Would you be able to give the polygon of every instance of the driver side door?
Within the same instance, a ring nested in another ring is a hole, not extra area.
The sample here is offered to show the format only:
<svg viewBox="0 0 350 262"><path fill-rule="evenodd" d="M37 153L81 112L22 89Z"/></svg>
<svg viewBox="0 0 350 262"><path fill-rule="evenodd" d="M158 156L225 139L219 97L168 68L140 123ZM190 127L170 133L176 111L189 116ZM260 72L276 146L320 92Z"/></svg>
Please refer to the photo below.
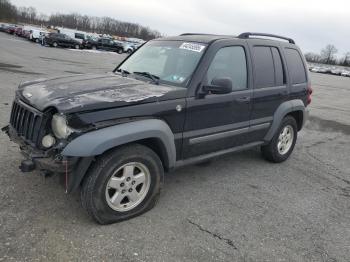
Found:
<svg viewBox="0 0 350 262"><path fill-rule="evenodd" d="M200 91L204 85L210 85L213 78L231 78L233 89L229 94L208 94L203 97L197 95L187 98L187 104L186 117L183 136L183 159L186 159L219 151L245 144L247 140L247 132L249 128L249 124L251 108L251 101L252 91L248 79L247 46L243 45L224 45L217 47L217 50L213 52L210 63L196 92Z"/></svg>

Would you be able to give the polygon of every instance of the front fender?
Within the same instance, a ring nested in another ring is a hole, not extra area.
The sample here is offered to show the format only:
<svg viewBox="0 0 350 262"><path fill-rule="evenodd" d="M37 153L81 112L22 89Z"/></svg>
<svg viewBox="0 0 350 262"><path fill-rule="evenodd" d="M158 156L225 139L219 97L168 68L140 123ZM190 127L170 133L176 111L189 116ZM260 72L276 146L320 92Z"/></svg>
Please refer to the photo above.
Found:
<svg viewBox="0 0 350 262"><path fill-rule="evenodd" d="M64 149L61 154L64 156L89 157L99 155L114 147L144 139L151 138L156 138L160 140L163 145L167 155L165 164L170 168L174 167L176 159L176 150L174 140L174 136L170 128L164 121L156 119L149 119L147 120L141 120L104 128L84 134L72 140Z"/></svg>

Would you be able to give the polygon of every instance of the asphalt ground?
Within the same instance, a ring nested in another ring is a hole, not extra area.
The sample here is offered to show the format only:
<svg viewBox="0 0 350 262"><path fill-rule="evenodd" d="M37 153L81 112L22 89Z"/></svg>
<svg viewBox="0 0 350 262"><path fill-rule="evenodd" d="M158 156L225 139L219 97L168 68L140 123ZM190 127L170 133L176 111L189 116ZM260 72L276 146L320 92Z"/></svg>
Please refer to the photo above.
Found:
<svg viewBox="0 0 350 262"><path fill-rule="evenodd" d="M311 74L314 92L309 122L299 134L295 149L289 160L281 164L272 164L263 160L258 149L225 156L206 165L185 167L166 175L164 187L158 205L146 214L121 223L105 226L96 225L80 206L79 192L67 196L55 177L45 179L36 172L24 174L17 169L22 158L17 145L11 142L5 134L0 133L0 261L201 261L350 261L350 255L350 78L327 75ZM43 47L0 32L0 126L5 126L8 121L15 90L20 82L37 78L70 74L111 71L124 56L112 53L76 51Z"/></svg>

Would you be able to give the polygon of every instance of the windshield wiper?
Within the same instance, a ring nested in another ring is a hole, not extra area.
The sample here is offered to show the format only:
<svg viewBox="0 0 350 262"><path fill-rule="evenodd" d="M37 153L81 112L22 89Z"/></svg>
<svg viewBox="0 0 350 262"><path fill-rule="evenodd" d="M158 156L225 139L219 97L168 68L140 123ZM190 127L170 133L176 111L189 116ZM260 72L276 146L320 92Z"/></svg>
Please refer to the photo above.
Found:
<svg viewBox="0 0 350 262"><path fill-rule="evenodd" d="M158 85L159 83L159 79L160 79L159 77L148 72L133 72L133 74L141 75L149 78L152 79L153 82Z"/></svg>
<svg viewBox="0 0 350 262"><path fill-rule="evenodd" d="M120 72L121 72L122 76L124 77L130 74L131 73L126 70L120 69L120 68L115 71Z"/></svg>

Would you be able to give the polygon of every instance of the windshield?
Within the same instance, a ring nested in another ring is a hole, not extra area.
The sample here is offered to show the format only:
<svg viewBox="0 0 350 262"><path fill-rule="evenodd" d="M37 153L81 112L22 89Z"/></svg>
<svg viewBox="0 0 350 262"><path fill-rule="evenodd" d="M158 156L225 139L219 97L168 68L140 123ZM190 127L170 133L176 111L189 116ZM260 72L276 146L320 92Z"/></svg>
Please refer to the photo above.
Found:
<svg viewBox="0 0 350 262"><path fill-rule="evenodd" d="M185 87L190 79L200 59L204 52L206 45L201 43L177 41L156 41L151 41L142 46L138 51L131 56L120 66L119 66L117 71L132 73L146 73L153 76L158 79L160 83L165 83L173 85Z"/></svg>

